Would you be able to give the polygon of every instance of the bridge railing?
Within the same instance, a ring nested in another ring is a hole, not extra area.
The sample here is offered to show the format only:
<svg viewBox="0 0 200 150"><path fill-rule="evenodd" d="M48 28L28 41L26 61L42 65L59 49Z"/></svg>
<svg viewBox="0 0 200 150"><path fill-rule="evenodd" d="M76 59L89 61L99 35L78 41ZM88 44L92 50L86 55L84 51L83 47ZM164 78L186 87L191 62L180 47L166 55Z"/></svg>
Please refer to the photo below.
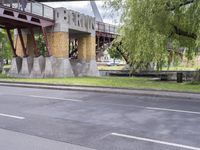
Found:
<svg viewBox="0 0 200 150"><path fill-rule="evenodd" d="M41 3L37 2L33 0L0 0L0 5L4 5L2 6L7 7L14 9L18 9L17 10L26 12L31 13L35 15L53 20L54 18L54 8L48 6Z"/></svg>
<svg viewBox="0 0 200 150"><path fill-rule="evenodd" d="M108 33L113 34L117 34L117 30L118 30L116 26L104 23L100 22L96 22L96 31Z"/></svg>

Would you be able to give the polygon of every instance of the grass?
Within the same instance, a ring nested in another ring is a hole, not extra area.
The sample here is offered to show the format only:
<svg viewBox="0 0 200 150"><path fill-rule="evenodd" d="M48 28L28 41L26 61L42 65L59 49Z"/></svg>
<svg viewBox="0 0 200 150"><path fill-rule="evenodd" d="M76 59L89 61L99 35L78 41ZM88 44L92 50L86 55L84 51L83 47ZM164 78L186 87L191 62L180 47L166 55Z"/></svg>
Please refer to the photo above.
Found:
<svg viewBox="0 0 200 150"><path fill-rule="evenodd" d="M169 68L165 67L162 69L162 71L195 71L200 69L200 66L191 66L193 67L185 66L173 66L175 67L170 67L169 70L167 69ZM101 70L122 70L126 67L124 66L100 66L102 65L98 66L98 69Z"/></svg>
<svg viewBox="0 0 200 150"><path fill-rule="evenodd" d="M193 92L200 93L200 83L183 83L179 84L175 82L166 82L156 81L149 78L141 78L131 77L127 78L111 77L95 77L67 78L62 78L42 79L23 79L11 78L7 77L4 75L0 75L0 81L5 81L24 82L44 83L55 84L75 85L93 86L97 86L114 87L122 88L141 89L147 89L166 90L174 91L187 92Z"/></svg>
<svg viewBox="0 0 200 150"><path fill-rule="evenodd" d="M200 67L198 66L189 67L183 66L179 66L175 67L171 67L170 66L169 71L195 71L200 69ZM166 67L162 69L164 70L162 71L166 71L169 69Z"/></svg>
<svg viewBox="0 0 200 150"><path fill-rule="evenodd" d="M123 70L125 66L98 66L98 69L101 70Z"/></svg>

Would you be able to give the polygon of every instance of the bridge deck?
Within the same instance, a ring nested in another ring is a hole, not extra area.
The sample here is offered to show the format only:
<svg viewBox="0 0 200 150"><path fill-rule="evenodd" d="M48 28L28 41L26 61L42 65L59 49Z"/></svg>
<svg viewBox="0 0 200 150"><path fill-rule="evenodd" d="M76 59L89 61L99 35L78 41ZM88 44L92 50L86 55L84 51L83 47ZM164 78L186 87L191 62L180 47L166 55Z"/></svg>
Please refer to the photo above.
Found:
<svg viewBox="0 0 200 150"><path fill-rule="evenodd" d="M104 23L102 22L96 22L96 32L97 36L104 36L110 38L115 38L117 34L117 27L113 25Z"/></svg>
<svg viewBox="0 0 200 150"><path fill-rule="evenodd" d="M0 23L1 27L5 26L11 28L22 27L26 27L31 25L36 26L50 26L54 24L54 9L46 5L30 0L24 3L19 1L20 0L0 0Z"/></svg>

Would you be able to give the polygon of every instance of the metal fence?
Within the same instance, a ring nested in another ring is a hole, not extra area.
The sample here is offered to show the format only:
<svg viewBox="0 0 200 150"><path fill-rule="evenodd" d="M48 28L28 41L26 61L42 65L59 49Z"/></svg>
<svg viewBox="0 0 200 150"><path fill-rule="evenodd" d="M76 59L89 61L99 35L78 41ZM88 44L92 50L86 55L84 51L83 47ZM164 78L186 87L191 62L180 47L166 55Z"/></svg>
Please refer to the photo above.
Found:
<svg viewBox="0 0 200 150"><path fill-rule="evenodd" d="M0 5L4 5L2 6L7 7L14 9L15 9L26 12L30 13L53 20L54 18L54 8L48 6L41 3L37 2L33 0L0 0Z"/></svg>
<svg viewBox="0 0 200 150"><path fill-rule="evenodd" d="M107 24L100 22L96 22L96 31L108 33L115 34L117 34L117 30L118 30L116 26L108 24Z"/></svg>

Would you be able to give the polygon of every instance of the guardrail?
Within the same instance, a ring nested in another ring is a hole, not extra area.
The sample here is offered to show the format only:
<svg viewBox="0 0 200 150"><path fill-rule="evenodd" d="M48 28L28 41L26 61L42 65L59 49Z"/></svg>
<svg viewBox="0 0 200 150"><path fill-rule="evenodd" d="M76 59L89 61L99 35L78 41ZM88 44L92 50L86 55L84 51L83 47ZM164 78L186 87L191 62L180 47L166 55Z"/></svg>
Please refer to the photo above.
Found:
<svg viewBox="0 0 200 150"><path fill-rule="evenodd" d="M113 34L117 34L118 33L117 30L118 30L116 26L104 23L100 22L96 22L96 31L107 33Z"/></svg>
<svg viewBox="0 0 200 150"><path fill-rule="evenodd" d="M54 8L48 6L41 3L37 2L33 0L0 0L0 5L4 5L2 6L7 7L14 9L15 9L26 12L31 13L35 15L53 20L54 20Z"/></svg>

